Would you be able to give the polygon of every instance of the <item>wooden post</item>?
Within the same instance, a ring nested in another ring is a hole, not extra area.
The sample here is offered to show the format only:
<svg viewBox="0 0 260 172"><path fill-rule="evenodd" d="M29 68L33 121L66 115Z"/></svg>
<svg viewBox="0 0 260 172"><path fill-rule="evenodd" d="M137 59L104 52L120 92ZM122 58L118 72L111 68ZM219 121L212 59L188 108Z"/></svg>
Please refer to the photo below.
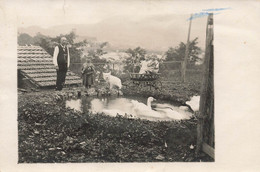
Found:
<svg viewBox="0 0 260 172"><path fill-rule="evenodd" d="M203 67L204 67L204 71L203 82L201 88L200 105L198 117L197 134L197 142L196 155L198 155L202 148L203 138L203 132L204 120L206 116L206 106L208 89L209 79L209 65L211 53L211 42L213 39L213 30L208 28L212 26L211 23L213 19L213 14L209 14L207 22L206 33L206 40L205 55Z"/></svg>
<svg viewBox="0 0 260 172"><path fill-rule="evenodd" d="M189 51L190 37L191 24L192 20L192 13L191 15L189 24L188 35L187 42L185 51L185 55L184 60L182 64L182 68L181 72L182 78L182 82L185 82L186 80L186 68L187 60L189 55Z"/></svg>
<svg viewBox="0 0 260 172"><path fill-rule="evenodd" d="M203 143L202 146L202 150L210 156L210 157L215 158L215 152L213 148L207 144L205 143Z"/></svg>

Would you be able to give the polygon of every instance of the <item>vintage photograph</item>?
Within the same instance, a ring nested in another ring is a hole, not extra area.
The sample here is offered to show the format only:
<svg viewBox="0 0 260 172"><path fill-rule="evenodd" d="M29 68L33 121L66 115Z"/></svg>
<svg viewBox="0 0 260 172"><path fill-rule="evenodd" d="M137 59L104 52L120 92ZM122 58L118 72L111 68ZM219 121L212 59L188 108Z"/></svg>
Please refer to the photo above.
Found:
<svg viewBox="0 0 260 172"><path fill-rule="evenodd" d="M129 2L109 1L105 3L90 1L71 3L58 4L48 0L44 5L53 7L46 13L37 12L42 6L31 3L33 14L25 12L19 13L17 28L17 53L18 125L18 163L42 163L143 162L215 162L214 84L214 21L215 13L230 9L224 8L203 9L197 12L176 13L168 8L167 0L158 6L142 1L133 1L130 7Z"/></svg>

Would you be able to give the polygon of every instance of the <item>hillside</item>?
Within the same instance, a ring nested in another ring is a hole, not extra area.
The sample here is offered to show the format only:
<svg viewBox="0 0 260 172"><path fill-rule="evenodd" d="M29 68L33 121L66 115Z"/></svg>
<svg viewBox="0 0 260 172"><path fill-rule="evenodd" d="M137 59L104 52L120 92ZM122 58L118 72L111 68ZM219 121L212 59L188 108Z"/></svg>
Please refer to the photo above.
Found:
<svg viewBox="0 0 260 172"><path fill-rule="evenodd" d="M109 18L105 19L100 22L93 24L72 24L53 26L48 28L44 28L37 26L32 26L25 28L18 28L18 33L27 33L33 36L39 32L45 35L54 36L67 33L73 30L79 35L79 39L86 39L102 41L108 41L116 49L122 49L133 48L139 46L146 48L144 49L153 50L166 51L170 46L174 47L178 45L182 41L186 42L188 24L187 21L183 20L183 16L175 16L166 15L162 16L153 16L148 18L144 18L139 20L133 20L130 18L126 18L122 16L114 16L113 18ZM199 36L199 45L204 48L205 37L204 30L204 26L202 27L200 22L195 21L192 26L191 39Z"/></svg>

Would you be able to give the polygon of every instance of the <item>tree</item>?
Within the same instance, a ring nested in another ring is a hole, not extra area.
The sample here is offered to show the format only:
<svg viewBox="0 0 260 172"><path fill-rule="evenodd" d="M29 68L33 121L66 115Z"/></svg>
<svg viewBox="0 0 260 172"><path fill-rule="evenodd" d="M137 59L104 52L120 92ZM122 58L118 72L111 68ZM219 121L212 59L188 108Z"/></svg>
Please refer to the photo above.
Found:
<svg viewBox="0 0 260 172"><path fill-rule="evenodd" d="M107 60L105 59L101 59L101 56L107 53L104 49L109 43L107 42L103 42L99 44L97 44L97 45L94 49L92 46L92 48L88 50L88 55L83 58L89 58L91 59L93 63L106 63Z"/></svg>
<svg viewBox="0 0 260 172"><path fill-rule="evenodd" d="M29 35L30 34L23 33L22 33L18 35L18 45L25 46L25 45L29 45L34 43L33 39L34 38Z"/></svg>
<svg viewBox="0 0 260 172"><path fill-rule="evenodd" d="M54 46L58 44L59 44L60 40L62 37L66 37L67 40L70 47L69 50L70 51L71 63L80 63L83 55L83 50L87 43L86 39L80 42L76 42L75 44L75 40L77 36L75 32L73 31L72 30L69 34L65 34L65 35L62 34L54 38L51 38L51 42L50 45L53 51ZM52 52L51 55L53 52L52 50ZM47 43L49 43L48 41Z"/></svg>
<svg viewBox="0 0 260 172"><path fill-rule="evenodd" d="M34 41L33 45L36 45L41 47L50 54L52 55L54 51L54 45L55 45L53 41L52 43L52 38L48 36L46 36L40 33L37 33L36 36L33 37L33 41Z"/></svg>
<svg viewBox="0 0 260 172"><path fill-rule="evenodd" d="M130 48L126 50L126 52L129 56L130 57L126 58L125 62L126 64L124 68L125 71L129 71L133 72L137 71L135 64L139 64L141 60L145 60L146 50L140 47L136 47L138 48L132 49Z"/></svg>
<svg viewBox="0 0 260 172"><path fill-rule="evenodd" d="M165 56L166 54L166 61L181 61L182 60L181 57L177 52L177 48L173 48L171 47L166 51Z"/></svg>
<svg viewBox="0 0 260 172"><path fill-rule="evenodd" d="M165 54L166 56L166 61L183 61L185 56L185 54L186 44L182 42L175 48L170 47L166 52ZM202 52L201 48L197 46L198 42L198 38L193 39L195 40L190 41L189 48L188 64L193 65L199 60L199 56Z"/></svg>
<svg viewBox="0 0 260 172"><path fill-rule="evenodd" d="M62 35L64 34L54 37L52 37L46 36L40 33L38 33L33 37L27 34L20 34L18 37L18 44L21 45L28 45L32 44L33 45L37 45L41 47L51 55L53 55L54 49L55 46L59 44L61 37L66 37L67 40L70 47L70 53L71 63L77 63L81 62L81 58L83 55L83 48L86 46L87 42L86 40L80 41L82 42L76 42L75 44L75 40L77 36L74 31L72 31L68 34Z"/></svg>
<svg viewBox="0 0 260 172"><path fill-rule="evenodd" d="M139 61L144 59L146 54L146 50L140 47L136 47L138 48L132 49L130 48L126 50L126 53L128 53L134 62L139 62Z"/></svg>

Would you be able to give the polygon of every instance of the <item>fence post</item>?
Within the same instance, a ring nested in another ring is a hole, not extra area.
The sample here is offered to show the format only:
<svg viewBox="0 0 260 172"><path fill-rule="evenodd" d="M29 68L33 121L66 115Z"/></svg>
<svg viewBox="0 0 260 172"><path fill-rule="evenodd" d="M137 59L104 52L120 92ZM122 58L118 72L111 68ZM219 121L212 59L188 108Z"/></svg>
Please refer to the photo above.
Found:
<svg viewBox="0 0 260 172"><path fill-rule="evenodd" d="M206 108L207 98L209 83L209 64L212 51L211 48L211 43L213 39L213 33L211 29L209 29L213 20L213 15L211 12L208 17L206 31L206 42L205 55L203 67L204 67L204 71L203 82L201 88L200 105L198 117L197 134L197 142L196 155L198 156L201 150L203 141L203 137L204 123L206 116Z"/></svg>
<svg viewBox="0 0 260 172"><path fill-rule="evenodd" d="M190 33L191 27L192 17L192 13L191 15L189 25L188 35L186 47L185 51L185 55L184 60L182 64L182 68L181 72L182 78L182 82L185 82L186 80L186 65L189 53L189 47Z"/></svg>

